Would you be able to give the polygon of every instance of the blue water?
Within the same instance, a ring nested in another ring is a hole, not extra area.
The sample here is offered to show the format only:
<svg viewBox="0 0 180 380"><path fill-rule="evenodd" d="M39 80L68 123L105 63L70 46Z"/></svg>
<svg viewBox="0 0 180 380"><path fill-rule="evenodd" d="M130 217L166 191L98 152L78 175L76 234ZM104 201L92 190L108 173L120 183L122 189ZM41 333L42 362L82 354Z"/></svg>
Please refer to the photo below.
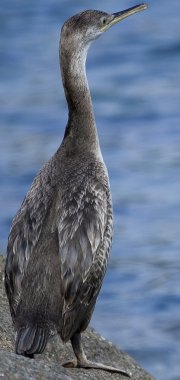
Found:
<svg viewBox="0 0 180 380"><path fill-rule="evenodd" d="M132 17L115 26L93 44L89 53L87 68L103 155L108 167L113 197L115 222L112 256L110 264L91 324L105 336L132 355L145 368L160 380L180 380L180 374L180 184L180 24L179 20L180 8L180 0L167 0L159 1L151 0L149 10ZM108 12L120 10L135 5L136 1L103 1L100 5L94 0L90 2L65 0L32 0L28 2L21 0L2 0L0 10L0 103L1 107L0 148L1 157L0 162L0 251L5 252L9 227L13 216L17 210L35 175L43 164L56 150L62 138L66 119L66 105L59 73L58 48L60 26L69 16L86 8L100 8Z"/></svg>

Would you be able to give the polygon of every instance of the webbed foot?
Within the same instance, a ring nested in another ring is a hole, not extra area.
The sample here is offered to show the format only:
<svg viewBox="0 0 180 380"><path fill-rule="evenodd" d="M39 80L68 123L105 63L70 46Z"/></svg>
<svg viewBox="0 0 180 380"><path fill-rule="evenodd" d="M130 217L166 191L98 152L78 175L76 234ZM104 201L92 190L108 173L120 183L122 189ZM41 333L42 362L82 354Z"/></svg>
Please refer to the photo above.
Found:
<svg viewBox="0 0 180 380"><path fill-rule="evenodd" d="M132 374L131 373L120 368L117 368L112 366L106 365L102 363L96 362L91 361L87 359L82 347L81 342L81 338L80 334L75 334L71 339L72 346L77 359L67 362L62 365L67 368L79 368L94 369L98 369L111 372L120 373L125 376L131 378Z"/></svg>

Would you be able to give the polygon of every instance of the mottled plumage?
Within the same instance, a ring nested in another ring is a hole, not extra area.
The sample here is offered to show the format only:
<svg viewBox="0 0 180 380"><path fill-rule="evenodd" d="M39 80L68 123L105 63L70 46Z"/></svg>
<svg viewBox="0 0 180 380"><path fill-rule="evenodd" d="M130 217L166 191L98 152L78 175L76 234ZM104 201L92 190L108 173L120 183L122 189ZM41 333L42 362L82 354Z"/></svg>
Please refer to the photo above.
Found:
<svg viewBox="0 0 180 380"><path fill-rule="evenodd" d="M33 314L35 320L40 308L42 314L41 321L46 313L47 306L52 308L50 313L56 315L52 319L51 328L60 333L63 340L67 341L76 330L90 319L89 305L93 306L99 291L106 267L111 242L112 226L112 214L110 192L106 171L103 163L91 153L86 162L82 162L83 158L74 159L66 157L65 166L63 156L60 149L51 160L41 171L34 181L29 192L13 222L9 238L8 249L8 257L6 265L6 287L10 302L11 310L15 325L20 328L22 319L24 327L29 319L29 309L33 302ZM52 289L48 282L56 281L53 287L58 287L59 291L51 306ZM56 322L57 311L61 303L61 309ZM57 278L53 277L57 271ZM47 323L46 316L43 323ZM53 239L53 245L49 244ZM53 278L48 280L48 276Z"/></svg>
<svg viewBox="0 0 180 380"><path fill-rule="evenodd" d="M34 180L30 189L13 221L9 236L5 274L5 284L11 312L17 334L16 339L16 353L31 357L35 354L43 352L47 343L49 336L57 332L64 342L70 339L77 359L76 366L97 368L124 373L124 371L98 363L90 362L85 357L80 340L80 333L85 330L89 323L107 266L112 236L112 209L110 189L107 171L100 150L92 104L86 76L85 65L87 51L91 42L116 22L141 9L145 6L138 6L124 12L112 15L98 11L86 11L74 16L64 24L61 34L60 57L62 76L69 112L68 121L63 141L57 152L43 168ZM67 367L73 363L66 363Z"/></svg>

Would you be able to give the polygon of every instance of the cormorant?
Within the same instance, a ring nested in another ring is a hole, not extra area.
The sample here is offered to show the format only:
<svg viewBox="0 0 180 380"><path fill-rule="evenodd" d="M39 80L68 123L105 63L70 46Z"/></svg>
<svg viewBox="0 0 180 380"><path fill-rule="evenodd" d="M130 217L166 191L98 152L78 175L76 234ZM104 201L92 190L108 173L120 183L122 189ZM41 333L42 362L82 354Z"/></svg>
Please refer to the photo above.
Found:
<svg viewBox="0 0 180 380"><path fill-rule="evenodd" d="M16 332L16 341L15 350L17 354L31 357L44 351L49 337L55 333L59 334L63 342L71 341L76 358L76 362L70 362L63 364L68 367L98 368L123 373L130 376L126 371L103 364L88 361L84 353L81 343L81 334L89 324L107 267L112 237L112 206L108 175L101 153L85 68L86 55L91 42L112 26L128 16L147 8L147 4L141 4L124 11L112 14L94 10L84 11L72 17L65 22L62 28L60 46L60 60L63 84L69 112L67 124L62 144L54 155L35 178L19 210L13 220L8 242L5 272L5 284L12 317Z"/></svg>

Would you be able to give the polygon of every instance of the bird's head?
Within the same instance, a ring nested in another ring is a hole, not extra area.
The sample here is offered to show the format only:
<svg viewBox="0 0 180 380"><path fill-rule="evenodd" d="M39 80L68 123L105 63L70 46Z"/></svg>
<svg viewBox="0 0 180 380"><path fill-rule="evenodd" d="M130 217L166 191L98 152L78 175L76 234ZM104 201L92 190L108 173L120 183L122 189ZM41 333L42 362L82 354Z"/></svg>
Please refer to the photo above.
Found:
<svg viewBox="0 0 180 380"><path fill-rule="evenodd" d="M79 42L83 42L83 44L88 45L94 40L100 36L101 34L107 30L113 25L131 15L138 12L146 9L148 4L143 3L122 11L116 13L110 14L103 12L95 10L87 10L75 15L66 21L62 29L62 34L68 39L78 38Z"/></svg>

